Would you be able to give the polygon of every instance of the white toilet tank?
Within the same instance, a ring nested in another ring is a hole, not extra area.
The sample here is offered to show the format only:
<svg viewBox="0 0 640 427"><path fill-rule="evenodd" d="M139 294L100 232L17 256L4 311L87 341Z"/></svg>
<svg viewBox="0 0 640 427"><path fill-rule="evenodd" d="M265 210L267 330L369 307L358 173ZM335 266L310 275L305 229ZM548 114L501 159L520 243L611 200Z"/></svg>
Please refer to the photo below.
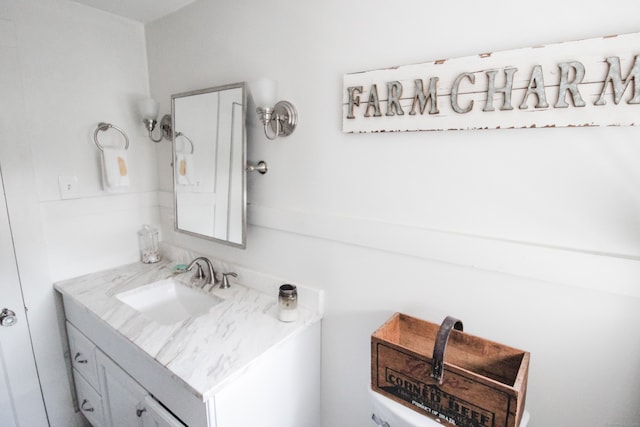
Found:
<svg viewBox="0 0 640 427"><path fill-rule="evenodd" d="M442 427L442 424L404 406L375 392L369 388L369 393L373 408L372 423L381 427L433 427L437 426ZM526 427L529 420L529 414L525 411L519 427Z"/></svg>

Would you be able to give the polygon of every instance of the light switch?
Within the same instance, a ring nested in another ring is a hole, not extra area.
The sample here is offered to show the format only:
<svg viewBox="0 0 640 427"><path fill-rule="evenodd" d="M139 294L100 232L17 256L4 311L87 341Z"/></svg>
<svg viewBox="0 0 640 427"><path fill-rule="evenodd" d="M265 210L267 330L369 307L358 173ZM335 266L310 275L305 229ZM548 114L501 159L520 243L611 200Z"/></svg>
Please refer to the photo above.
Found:
<svg viewBox="0 0 640 427"><path fill-rule="evenodd" d="M78 176L58 176L60 196L63 199L78 198Z"/></svg>

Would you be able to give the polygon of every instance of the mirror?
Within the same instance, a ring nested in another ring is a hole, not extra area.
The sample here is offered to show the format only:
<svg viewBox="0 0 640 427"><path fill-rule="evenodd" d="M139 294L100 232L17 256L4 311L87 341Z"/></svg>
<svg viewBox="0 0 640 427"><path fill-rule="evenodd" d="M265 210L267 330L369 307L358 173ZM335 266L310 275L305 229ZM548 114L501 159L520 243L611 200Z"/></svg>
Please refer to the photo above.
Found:
<svg viewBox="0 0 640 427"><path fill-rule="evenodd" d="M246 185L245 180L246 150L246 83L233 84L172 95L175 222L176 231L244 248L246 243Z"/></svg>

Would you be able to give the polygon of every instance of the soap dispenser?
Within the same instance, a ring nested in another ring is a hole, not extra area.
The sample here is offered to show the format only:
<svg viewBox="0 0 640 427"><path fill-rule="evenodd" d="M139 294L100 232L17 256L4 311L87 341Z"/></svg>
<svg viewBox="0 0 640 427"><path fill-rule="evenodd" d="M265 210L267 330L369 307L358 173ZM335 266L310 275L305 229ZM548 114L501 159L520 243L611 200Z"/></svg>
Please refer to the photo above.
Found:
<svg viewBox="0 0 640 427"><path fill-rule="evenodd" d="M160 254L158 244L158 230L148 225L144 225L142 229L138 231L139 245L140 246L141 262L146 264L155 263L160 261Z"/></svg>

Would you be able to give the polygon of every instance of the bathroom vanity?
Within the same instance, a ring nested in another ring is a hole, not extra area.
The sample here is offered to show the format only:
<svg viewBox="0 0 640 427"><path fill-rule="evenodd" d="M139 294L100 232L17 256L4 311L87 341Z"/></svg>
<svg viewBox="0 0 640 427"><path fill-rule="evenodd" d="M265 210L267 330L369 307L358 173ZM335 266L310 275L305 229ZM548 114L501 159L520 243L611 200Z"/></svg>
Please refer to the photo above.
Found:
<svg viewBox="0 0 640 427"><path fill-rule="evenodd" d="M176 275L173 269L174 262L163 262L156 264L137 263L56 283L55 287L63 301L73 376L79 408L94 427L155 426L225 427L270 426L279 427L320 426L320 326L322 303L322 292L299 286L301 304L298 321L287 323L278 320L277 290L282 281L237 269L238 279L227 289L215 288L207 292L192 287L189 291L202 292L202 298L214 298L216 302L208 310L180 319L164 319L134 308L122 297L167 280L188 282L191 272ZM237 283L253 283L253 288Z"/></svg>

